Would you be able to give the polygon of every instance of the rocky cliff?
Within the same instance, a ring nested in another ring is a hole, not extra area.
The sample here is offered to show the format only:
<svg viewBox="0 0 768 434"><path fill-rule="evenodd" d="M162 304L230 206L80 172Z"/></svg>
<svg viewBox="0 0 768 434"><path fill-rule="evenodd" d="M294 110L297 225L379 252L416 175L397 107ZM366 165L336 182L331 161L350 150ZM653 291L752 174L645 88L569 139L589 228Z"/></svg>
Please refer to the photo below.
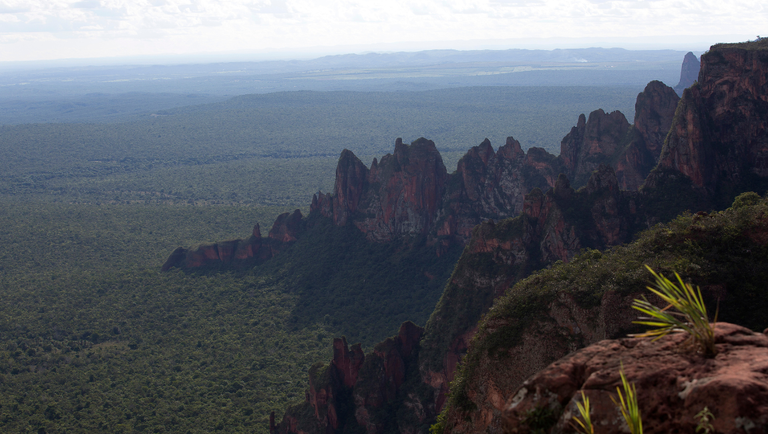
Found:
<svg viewBox="0 0 768 434"><path fill-rule="evenodd" d="M630 325L630 300L645 286L638 275L644 263L686 275L706 288L712 297L721 296L729 319L759 330L766 326L750 312L749 303L765 305L764 295L760 290L746 297L738 287L759 285L758 281L738 282L745 268L742 261L761 261L766 247L758 234L765 232L762 207L751 212L733 210L713 216L705 214L685 217L677 235L668 228L659 228L645 235L645 243L634 244L632 256L622 249L613 252L604 274L594 265L603 256L597 253L586 254L569 264L532 278L512 289L494 305L481 324L457 383L453 386L452 409L446 413L446 427L458 432L499 432L501 425L500 413L504 403L525 378L565 354L597 340L622 335ZM766 180L762 158L766 134L766 53L765 41L742 46L715 47L703 56L699 83L684 93L660 156L658 167L649 175L637 198L635 230L655 221L666 221L686 209L696 211L722 207L740 191L754 188L763 192ZM543 289L549 284L539 279L553 279L553 291ZM739 234L733 239L722 234L733 229ZM754 271L764 273L763 266L755 264ZM746 198L740 197L733 207L743 204Z"/></svg>
<svg viewBox="0 0 768 434"><path fill-rule="evenodd" d="M670 128L679 99L673 89L658 81L653 81L638 95L635 106L634 126L630 124L621 112L606 113L602 110L593 111L587 119L583 114L579 118L578 123L562 141L560 159L564 167L564 173L578 186L583 185L595 169L601 164L609 165L615 168L620 187L624 190L637 190L658 160L666 135Z"/></svg>
<svg viewBox="0 0 768 434"><path fill-rule="evenodd" d="M606 113L601 109L579 117L577 124L561 142L561 155L555 156L540 148L532 148L524 153L518 141L511 137L495 151L487 139L469 150L459 162L455 173L449 175L433 141L421 138L408 145L396 139L394 152L372 162L369 168L349 150L344 150L339 159L333 193L315 194L309 211L331 219L336 226L354 225L372 242L389 242L407 237L426 236L439 254L451 245L464 245L469 240L473 227L489 219L498 220L516 216L522 212L526 193L536 188L544 190L554 187L560 173L565 173L577 187L584 185L600 164L614 167L619 187L624 190L636 190L656 163L678 99L671 88L658 81L650 83L637 98L634 126L619 112ZM255 235L247 239L202 246L194 250L176 249L163 267L195 268L213 266L251 266L268 259L283 250L300 235L306 225L299 214L281 215L270 230L268 247L262 247L265 241ZM233 256L226 253L233 248L240 252Z"/></svg>
<svg viewBox="0 0 768 434"><path fill-rule="evenodd" d="M737 191L749 190L764 192L768 186L768 137L766 133L768 126L768 41L764 39L750 44L714 46L702 56L698 83L685 91L678 109L657 169L648 181L648 187L663 190L663 183L676 185L680 182L672 179L680 172L696 195L712 207L726 206Z"/></svg>
<svg viewBox="0 0 768 434"><path fill-rule="evenodd" d="M409 406L410 397L403 386L407 379L412 378L419 347L418 342L424 330L408 321L401 326L398 335L377 345L370 354L363 354L359 344L349 347L344 338L334 340L334 357L329 365L318 364L312 367L309 374L309 385L304 402L288 409L279 425L271 424L270 431L285 433L320 433L353 431L357 428L369 432L395 432L413 424L424 423L427 415L423 409L413 408L416 420L393 418L388 410L397 402ZM429 412L434 416L434 408Z"/></svg>
<svg viewBox="0 0 768 434"><path fill-rule="evenodd" d="M284 213L277 217L266 239L262 238L259 225L255 225L251 236L244 240L238 239L200 246L193 249L186 249L180 246L172 253L160 269L166 271L173 267L180 267L188 269L202 269L240 267L250 266L261 263L273 257L285 249L291 242L296 240L305 227L300 210L296 210L292 213Z"/></svg>
<svg viewBox="0 0 768 434"><path fill-rule="evenodd" d="M685 280L700 286L712 312L719 306L719 318L726 321L736 321L754 330L763 330L767 324L759 312L768 307L768 296L761 283L768 275L768 218L768 203L752 193L740 196L729 210L712 214L687 215L641 234L638 241L603 253L592 250L521 281L496 301L480 322L474 339L451 388L451 397L444 418L444 432L502 432L505 406L526 379L568 353L605 339L619 338L639 329L631 323L638 315L631 307L632 300L644 293L650 275L643 267L644 263L668 276L678 271Z"/></svg>
<svg viewBox="0 0 768 434"><path fill-rule="evenodd" d="M733 101L743 102L756 123L751 127L745 117L741 125L753 142L765 130L760 105L765 92L761 54L737 53L724 57L735 59L733 65L702 69L702 74L726 70L745 89L719 101L685 96L673 120L669 120L676 99L664 85L651 83L638 100L634 126L628 126L622 116L599 111L582 118L563 142L564 155L552 158L530 149L525 160L538 162L537 171L553 188L546 192L534 190L522 199L523 214L515 219L485 223L472 230L472 237L419 341L418 372L405 379L402 393L409 398L408 405L391 405L389 415L403 421L398 427L399 432L425 432L436 412L443 408L441 427L454 432L500 432L503 406L523 380L563 355L603 338L621 336L632 329L631 299L645 287L644 263L666 272L677 271L702 286L710 300L721 298L721 317L755 328L764 327L758 311L768 307L760 282L768 278L766 270L765 202L755 206L757 195L740 196L729 211L710 215L704 212L682 218L644 234L639 241L604 255L595 249L573 258L581 248L599 249L626 242L640 229L685 210L712 209L717 178L704 178L700 188L688 173L712 172L701 166L711 160L690 159L690 170L678 170L679 165L658 166L638 194L622 191L620 182L637 178L643 155L671 155L678 147L671 134L664 145L666 124L685 132L696 130L682 126L681 113L721 113ZM565 175L552 182L552 168L561 165L566 173L584 178L590 167L598 169L580 190L572 189ZM447 194L470 196L485 181L470 177L458 187L448 185ZM466 166L487 167L492 158L483 144L468 155ZM704 65L718 60L717 50L756 51L756 48L716 47L702 59ZM698 152L707 155L713 142L700 136L688 144ZM718 132L729 129L726 118L713 116L707 125ZM554 261L557 265L507 290L515 281ZM761 159L755 159L738 173L755 173L759 182ZM606 158L616 170L601 165L599 149L613 154ZM733 133L728 146L743 147ZM732 184L730 200L744 184ZM368 432L388 432L372 427ZM634 162L623 166L615 163L623 161ZM739 59L752 58L752 64Z"/></svg>
<svg viewBox="0 0 768 434"><path fill-rule="evenodd" d="M681 69L680 79L678 83L674 88L674 89L677 94L682 96L684 90L694 84L698 79L701 63L692 52L688 52L684 58Z"/></svg>

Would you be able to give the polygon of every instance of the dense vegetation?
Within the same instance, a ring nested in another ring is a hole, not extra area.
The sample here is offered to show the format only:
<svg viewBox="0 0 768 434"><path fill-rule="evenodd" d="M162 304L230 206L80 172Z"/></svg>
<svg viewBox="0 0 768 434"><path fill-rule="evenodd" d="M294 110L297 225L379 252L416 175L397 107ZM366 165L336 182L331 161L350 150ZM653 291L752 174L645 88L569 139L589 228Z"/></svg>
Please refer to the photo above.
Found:
<svg viewBox="0 0 768 434"><path fill-rule="evenodd" d="M271 221L276 211L268 208L137 205L93 205L31 204L6 201L0 211L2 234L0 285L4 302L0 307L0 425L4 432L252 432L265 429L269 411L280 408L303 394L303 377L311 363L328 357L331 336L321 324L295 330L286 325L296 298L285 288L261 277L228 275L190 276L178 272L159 274L158 264L163 261L170 243L231 237L257 221Z"/></svg>
<svg viewBox="0 0 768 434"><path fill-rule="evenodd" d="M265 432L269 413L303 398L307 368L314 362L329 359L331 338L342 334L368 345L396 332L399 323L407 319L424 324L460 251L452 251L433 262L421 239L405 245L370 245L352 228L337 228L321 218L313 222L316 230L266 266L236 272L160 274L159 267L175 247L247 236L256 222L265 233L278 213L296 208L306 209L314 191L331 191L337 155L346 146L368 160L391 150L395 136L441 138L449 170L468 147L490 134L498 146L505 136L526 130L530 141L546 140L556 145L580 113L599 107L631 109L637 90L583 88L503 89L457 89L450 93L392 94L312 93L248 96L209 106L169 110L160 116L125 123L8 125L0 127L0 294L0 428L4 432Z"/></svg>

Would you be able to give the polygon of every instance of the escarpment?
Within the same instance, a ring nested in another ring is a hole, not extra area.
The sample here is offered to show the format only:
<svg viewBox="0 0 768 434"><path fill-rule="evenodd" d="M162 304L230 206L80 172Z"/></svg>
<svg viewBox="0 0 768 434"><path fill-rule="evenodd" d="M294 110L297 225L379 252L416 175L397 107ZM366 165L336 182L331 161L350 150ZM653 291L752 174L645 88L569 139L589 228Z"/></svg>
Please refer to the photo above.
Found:
<svg viewBox="0 0 768 434"><path fill-rule="evenodd" d="M621 338L640 329L631 322L639 316L631 307L632 301L644 294L650 275L644 268L644 264L668 276L679 273L684 280L700 287L711 312L719 309L718 320L737 322L754 330L764 330L766 323L762 311L768 307L768 294L761 283L768 275L768 239L762 236L768 232L768 222L765 218L768 202L751 193L744 193L728 210L711 214L702 213L680 217L672 222L641 233L637 241L605 252L590 250L519 282L498 298L479 323L474 339L453 384L445 416L444 432L503 432L505 406L525 380L551 363L582 347L607 339Z"/></svg>
<svg viewBox="0 0 768 434"><path fill-rule="evenodd" d="M764 39L745 45L715 46L701 58L701 68L697 84L685 90L657 168L647 182L648 187L663 190L663 183L680 185L680 180L672 179L679 173L684 175L684 181L690 184L689 190L705 205L721 208L729 203L735 192L748 190L763 192L768 188L768 136L765 131L768 127L768 42Z"/></svg>
<svg viewBox="0 0 768 434"><path fill-rule="evenodd" d="M554 157L534 149L527 150L524 168L545 179L547 185L522 196L522 214L512 219L486 221L472 230L468 243L418 343L417 370L407 370L399 392L402 399L389 404L387 411L398 427L363 423L355 418L353 423L369 432L426 432L442 408L442 432L501 432L504 406L524 380L564 355L602 339L621 337L634 330L631 300L643 291L648 280L643 263L667 274L676 271L695 284L700 285L713 311L719 298L722 319L762 331L767 298L761 282L768 280L765 217L768 206L755 195L740 195L728 211L712 213L703 212L727 206L740 191L764 181L761 158L746 159L741 149L754 149L766 132L762 106L766 94L762 53L742 53L757 50L735 46L721 48L737 52L720 54L717 46L703 57L699 84L686 91L672 119L676 98L666 86L650 83L638 101L634 126L627 126L624 117L598 111L588 118L584 115L563 142L564 156ZM466 176L460 184L450 176L445 197L488 198L478 194L489 178ZM469 152L463 167L489 167L493 156L484 144ZM656 222L665 221L686 210L695 212L641 234L637 242L602 253L598 250L626 243ZM711 80L703 75L712 73L723 88L704 99L692 91ZM728 138L716 143L688 125L706 117L708 129ZM660 164L646 177L653 166L642 163L644 157L656 161L657 157L670 162ZM625 184L645 180L638 192L625 191ZM385 377L359 378L358 382L381 385ZM452 227L447 212L433 229ZM723 163L718 174L703 166L713 161ZM738 129L748 132L742 140L731 130L734 118ZM288 411L284 417L291 421L308 412ZM281 432L297 432L295 425L281 426ZM575 189L568 180L579 178L583 187ZM728 189L717 187L721 179L731 180ZM347 403L357 413L359 402L351 399ZM606 137L621 138L619 144L611 143ZM688 134L685 143L674 137ZM601 160L599 149L610 153ZM447 200L440 209L451 209ZM741 182L745 172L750 182ZM535 272L551 264L551 269Z"/></svg>
<svg viewBox="0 0 768 434"><path fill-rule="evenodd" d="M488 219L497 220L518 216L524 209L525 194L536 188L546 190L555 186L559 174L564 173L577 187L585 184L592 172L602 165L614 167L620 189L635 190L656 163L662 144L663 132L671 122L677 98L672 89L659 82L652 82L637 96L635 126L630 125L620 112L606 113L602 110L593 111L588 118L581 114L576 125L562 141L560 156L554 156L543 149L534 147L525 152L518 141L511 137L495 151L487 139L477 146L472 147L459 162L455 173L448 174L434 142L421 138L408 145L397 138L394 151L367 166L349 150L344 150L339 159L333 193L316 193L310 206L310 212L331 219L336 226L354 225L369 241L383 243L421 236L425 236L438 255L452 245L465 245L471 236L472 228ZM204 267L246 267L258 264L285 250L306 228L306 219L294 213L290 215L290 228L284 228L288 215L279 216L266 241L255 235L247 239L201 246L195 250L177 249L164 264L163 271L174 267L189 269ZM240 252L234 255L219 252L233 247Z"/></svg>
<svg viewBox="0 0 768 434"><path fill-rule="evenodd" d="M481 323L464 362L459 382L454 385L444 428L452 432L501 432L503 406L523 380L565 354L602 339L621 337L632 328L631 319L637 317L630 308L631 300L644 290L645 283L642 264L648 264L669 274L675 271L701 286L712 307L720 300L720 318L760 330L765 327L764 318L755 317L752 306L765 306L768 298L760 283L765 276L766 243L760 234L765 233L765 201L754 202L760 197L753 193L739 196L728 211L714 214L703 212L679 218L666 227L658 227L642 235L639 242L604 255L595 251L535 276L513 287L495 303ZM727 206L739 192L754 189L763 192L766 180L762 158L766 134L765 106L766 96L766 41L759 41L756 46L716 46L703 56L699 83L684 93L657 164L637 196L635 230L651 222L666 221L685 210L708 210ZM734 230L735 238L725 234Z"/></svg>

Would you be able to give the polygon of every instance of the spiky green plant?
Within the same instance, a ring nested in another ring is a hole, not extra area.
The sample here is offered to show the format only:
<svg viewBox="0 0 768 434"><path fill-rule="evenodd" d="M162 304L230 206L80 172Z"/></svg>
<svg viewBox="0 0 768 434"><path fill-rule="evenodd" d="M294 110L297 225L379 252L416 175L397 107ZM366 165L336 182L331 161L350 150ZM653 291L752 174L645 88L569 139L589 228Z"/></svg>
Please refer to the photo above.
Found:
<svg viewBox="0 0 768 434"><path fill-rule="evenodd" d="M640 317L641 321L635 321L636 324L652 326L657 328L632 336L641 337L655 337L655 340L674 332L684 332L688 334L690 341L707 356L714 356L718 352L715 345L714 326L709 323L706 307L699 288L694 289L692 285L684 283L677 272L675 275L679 284L675 284L664 276L646 266L656 279L655 287L646 287L652 292L658 296L668 305L662 309L647 301L644 297L634 300L632 307L650 316L648 317ZM714 322L718 319L716 312Z"/></svg>
<svg viewBox="0 0 768 434"><path fill-rule="evenodd" d="M582 389L581 394L581 402L576 403L579 414L578 416L573 416L573 420L571 424L575 430L581 434L594 434L594 428L591 419L589 400ZM578 419L580 415L581 419Z"/></svg>
<svg viewBox="0 0 768 434"><path fill-rule="evenodd" d="M715 431L711 421L716 419L709 409L705 406L703 410L696 414L694 418L698 420L698 424L696 428L696 433L704 432L702 434L709 434Z"/></svg>
<svg viewBox="0 0 768 434"><path fill-rule="evenodd" d="M617 386L618 400L612 397L613 402L619 407L620 411L628 426L631 434L643 434L642 422L635 385L629 383L624 373L623 363L620 370L622 385L621 389Z"/></svg>

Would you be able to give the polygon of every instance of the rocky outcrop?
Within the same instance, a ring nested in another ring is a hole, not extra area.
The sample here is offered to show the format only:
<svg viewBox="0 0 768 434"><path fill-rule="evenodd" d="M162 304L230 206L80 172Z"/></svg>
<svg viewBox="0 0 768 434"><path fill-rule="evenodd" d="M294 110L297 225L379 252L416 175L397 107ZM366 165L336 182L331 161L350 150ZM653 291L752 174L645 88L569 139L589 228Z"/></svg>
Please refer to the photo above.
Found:
<svg viewBox="0 0 768 434"><path fill-rule="evenodd" d="M583 114L579 117L577 124L562 141L560 157L565 167L567 176L577 184L583 184L589 176L599 165L611 160L613 156L619 153L622 141L630 129L630 125L623 114L618 111L607 113L601 109L591 112L587 120Z"/></svg>
<svg viewBox="0 0 768 434"><path fill-rule="evenodd" d="M506 406L524 380L570 352L605 339L621 338L639 329L632 322L639 315L631 307L632 301L644 293L649 276L643 263L668 276L679 271L685 280L700 286L711 311L719 310L719 318L729 321L737 321L753 329L762 330L765 326L765 318L754 313L768 307L768 294L762 290L754 290L768 275L768 267L762 265L768 258L768 225L765 217L768 205L763 199L752 205L745 199L757 197L748 194L737 199L731 209L719 213L690 215L677 219L674 224L642 233L638 241L623 247L617 247L605 254L592 250L521 281L496 300L479 324L475 337L463 361L458 381L452 384L450 405L446 415L446 432L476 433L485 432L503 432L503 414ZM742 263L745 259L751 262L749 275L744 275Z"/></svg>
<svg viewBox="0 0 768 434"><path fill-rule="evenodd" d="M698 83L685 91L659 162L658 168L649 180L649 187L661 187L661 179L680 173L690 182L695 193L706 198L712 207L726 206L736 191L752 190L762 192L768 187L768 134L768 41L762 40L747 46L715 46L701 57L701 69Z"/></svg>
<svg viewBox="0 0 768 434"><path fill-rule="evenodd" d="M507 218L518 214L522 211L524 195L534 187L550 187L560 170L557 158L540 149L531 150L528 158L516 140L510 137L505 145L495 151L487 139L479 145L471 148L459 162L456 173L448 175L433 141L420 139L407 146L397 139L394 153L373 161L370 170L349 151L344 150L338 164L336 185L332 194L314 195L311 211L333 218L336 225L352 223L372 241L385 242L404 236L427 235L433 241L466 243L473 227L485 220Z"/></svg>
<svg viewBox="0 0 768 434"><path fill-rule="evenodd" d="M692 52L688 52L684 58L681 69L680 79L678 83L674 88L674 89L677 94L682 96L684 90L694 84L698 78L701 65L700 62Z"/></svg>
<svg viewBox="0 0 768 434"><path fill-rule="evenodd" d="M643 431L650 433L695 432L701 420L697 415L705 408L714 416L710 422L715 432L732 433L743 432L768 433L768 336L727 322L714 325L718 357L708 358L685 350L685 333L669 335L657 341L648 338L604 340L576 352L552 364L525 381L505 403L501 418L506 433L566 432L578 412L577 405L582 399L582 391L589 400L592 420L600 434L617 434L627 432L622 418L617 417L616 390L621 387L620 370L624 372L628 381L635 385L643 422ZM544 408L549 411L547 419L535 421L529 415Z"/></svg>
<svg viewBox="0 0 768 434"><path fill-rule="evenodd" d="M300 211L295 209L294 213L284 213L277 217L266 239L262 238L259 225L255 225L251 236L246 239L237 239L211 244L202 245L192 249L186 249L180 246L173 252L162 266L161 271L167 271L175 267L186 269L204 269L252 266L270 259L284 250L299 236L304 229L305 224Z"/></svg>
<svg viewBox="0 0 768 434"><path fill-rule="evenodd" d="M754 126L734 114L711 121L708 132L730 132L729 118L755 142L766 136L761 99L766 95L762 53L722 55L742 66L724 65L710 70L727 78L717 81L726 87L710 99L683 99L673 120L669 120L676 98L662 83L650 83L638 100L634 127L621 116L600 111L582 117L563 142L564 152L557 158L531 148L521 168L545 180L547 187L535 189L518 201L507 200L507 209L522 203L523 214L513 219L485 222L473 229L471 238L420 340L417 372L404 376L401 404L394 406L400 432L425 432L435 413L448 404L444 428L458 432L500 432L503 406L526 378L569 352L603 339L622 336L632 329L631 300L643 291L647 282L642 263L667 273L678 271L701 286L709 299L721 298L721 317L753 327L764 319L757 313L768 309L767 297L758 289L768 277L768 257L765 203L750 211L741 208L713 214L702 213L677 219L671 227L658 227L643 235L639 242L604 255L595 250L626 242L665 212L663 222L685 210L712 209L687 187L696 181L673 164L657 168L639 192L626 192L622 187L636 182L660 148L662 157L680 147L671 141L675 128L692 133L696 128L681 127L681 113L695 109L687 117L696 120L700 113L726 113L744 102L742 115L754 117ZM494 191L492 160L499 157L487 143L470 151L462 165L464 176L448 179L438 223L433 228L436 242L461 233L455 212L478 211L494 203L482 192ZM691 155L739 155L736 151L706 149L714 143L696 132L699 141L690 141ZM697 164L687 164L703 171L701 192L716 187L717 177ZM749 179L762 179L760 157L738 173L755 174ZM584 187L576 191L555 167L579 177ZM555 262L551 269L537 273L508 290L516 281ZM327 200L318 197L316 209L332 209ZM371 433L389 430L375 424L366 426ZM672 130L663 147L664 127L669 122ZM729 146L744 147L734 141L739 137L731 130ZM612 153L603 162L597 149ZM732 199L739 190L732 188L726 196ZM701 61L706 65L715 47ZM464 208L452 204L451 200L460 200ZM726 90L742 86L736 94ZM448 397L449 381L454 380Z"/></svg>
<svg viewBox="0 0 768 434"><path fill-rule="evenodd" d="M639 220L629 224L632 233L649 222L666 221L684 210L706 210L727 206L738 192L750 189L765 191L766 178L761 157L766 137L767 53L765 49L732 46L714 48L703 57L699 83L686 91L678 107L656 169L648 177L635 203ZM567 275L590 275L578 283L553 284L558 290L544 298L546 284L539 281L513 291L505 301L497 301L480 325L464 362L465 370L452 391L454 408L446 414L448 425L454 432L500 432L502 405L523 379L570 351L600 339L616 337L630 326L627 319L633 317L629 309L630 299L645 286L637 277L628 279L615 269L598 278L599 273L591 264L590 253L571 270L559 273L559 280L572 281ZM665 268L680 262L682 254L668 252L671 246L689 243L690 249L701 248L708 252L728 247L707 245L706 237L717 238L736 216L718 214L722 227L706 230L712 216L703 213L693 217L690 232L677 241L672 241L660 231L655 233L655 251L644 252L645 256L616 259L634 265L637 271L643 262ZM738 259L721 250L704 260L694 251L688 252L686 273L698 276L699 282L721 297L723 288L738 292L736 280L743 279ZM759 327L760 323L750 319L748 304L766 304L764 294L747 301L734 294L723 300L721 317ZM765 243L751 237L737 249L752 256L765 254ZM661 137L660 127L636 119L635 129L646 137ZM737 230L742 234L763 232L764 223L757 212L747 226ZM608 214L597 226L622 231L621 225ZM598 290L580 291L601 277L607 282ZM537 320L528 316L531 306L541 305ZM638 117L654 118L638 109ZM719 278L714 278L711 267L718 268ZM708 272L698 268L706 261ZM729 265L713 267L719 260ZM621 287L612 285L611 281L622 281Z"/></svg>
<svg viewBox="0 0 768 434"><path fill-rule="evenodd" d="M562 141L560 157L565 169L564 173L578 186L583 185L594 170L601 164L614 166L620 187L624 190L637 190L658 161L665 138L672 122L679 99L673 89L658 81L651 81L636 99L634 125L630 125L622 113L618 112L606 113L602 110L591 112L588 119L581 114L577 124Z"/></svg>
<svg viewBox="0 0 768 434"><path fill-rule="evenodd" d="M456 173L448 174L434 142L421 138L408 145L397 139L393 153L374 160L369 168L349 150L344 150L339 158L333 192L314 195L309 211L332 219L336 226L354 225L372 242L388 242L405 238L426 237L431 244L436 244L436 254L441 255L452 245L465 245L471 236L472 228L487 220L498 220L516 216L523 212L525 195L535 188L546 190L555 186L559 174L565 173L577 187L585 184L592 172L602 164L614 166L620 189L636 190L657 161L665 131L671 122L677 98L671 89L659 82L651 82L637 98L635 126L630 125L620 112L605 113L602 109L592 112L588 118L581 114L577 124L561 142L561 156L555 156L540 148L532 148L525 152L512 136L496 152L488 139L469 150L459 162ZM215 264L236 264L242 266L265 260L294 241L307 225L294 213L281 215L273 226L268 239L278 241L264 250L260 238L234 241L205 246L191 252L182 248L176 249L162 269L176 267L188 269ZM241 249L232 261L227 249Z"/></svg>
<svg viewBox="0 0 768 434"><path fill-rule="evenodd" d="M527 155L522 150L518 141L510 136L504 145L495 152L487 139L478 146L471 148L459 162L456 173L451 176L437 228L436 236L442 239L457 238L463 242L469 240L473 228L478 224L489 219L496 220L517 216L523 211L525 195L534 188L542 188L547 189L553 185L557 176L563 169L558 159L539 148L532 148Z"/></svg>
<svg viewBox="0 0 768 434"><path fill-rule="evenodd" d="M449 383L454 379L455 371L477 330L477 323L496 298L505 292L514 283L546 265L559 261L568 261L583 248L603 248L629 241L631 234L630 226L634 217L636 193L620 191L614 171L609 166L600 166L590 179L587 186L577 191L573 190L564 174L559 177L554 188L545 193L536 188L525 197L523 214L518 217L497 223L489 221L475 228L471 239L426 327L419 364L423 380L435 390L435 396L431 397L440 409L445 401Z"/></svg>
<svg viewBox="0 0 768 434"><path fill-rule="evenodd" d="M634 125L624 141L628 143L616 158L614 165L620 187L625 190L637 190L644 182L647 176L657 163L663 147L665 139L670 129L679 100L677 94L669 87L658 81L651 81L636 99Z"/></svg>
<svg viewBox="0 0 768 434"><path fill-rule="evenodd" d="M401 327L398 335L377 345L371 353L364 355L358 343L350 349L344 338L334 340L334 357L329 365L316 364L309 372L310 385L303 403L288 409L279 425L271 425L270 431L282 433L339 432L358 426L369 432L391 431L397 424L390 408L395 401L408 402L410 397L403 393L403 384L415 365L423 329L410 322L406 322ZM427 417L423 410L415 412L421 415L422 422ZM430 413L434 417L434 407Z"/></svg>

